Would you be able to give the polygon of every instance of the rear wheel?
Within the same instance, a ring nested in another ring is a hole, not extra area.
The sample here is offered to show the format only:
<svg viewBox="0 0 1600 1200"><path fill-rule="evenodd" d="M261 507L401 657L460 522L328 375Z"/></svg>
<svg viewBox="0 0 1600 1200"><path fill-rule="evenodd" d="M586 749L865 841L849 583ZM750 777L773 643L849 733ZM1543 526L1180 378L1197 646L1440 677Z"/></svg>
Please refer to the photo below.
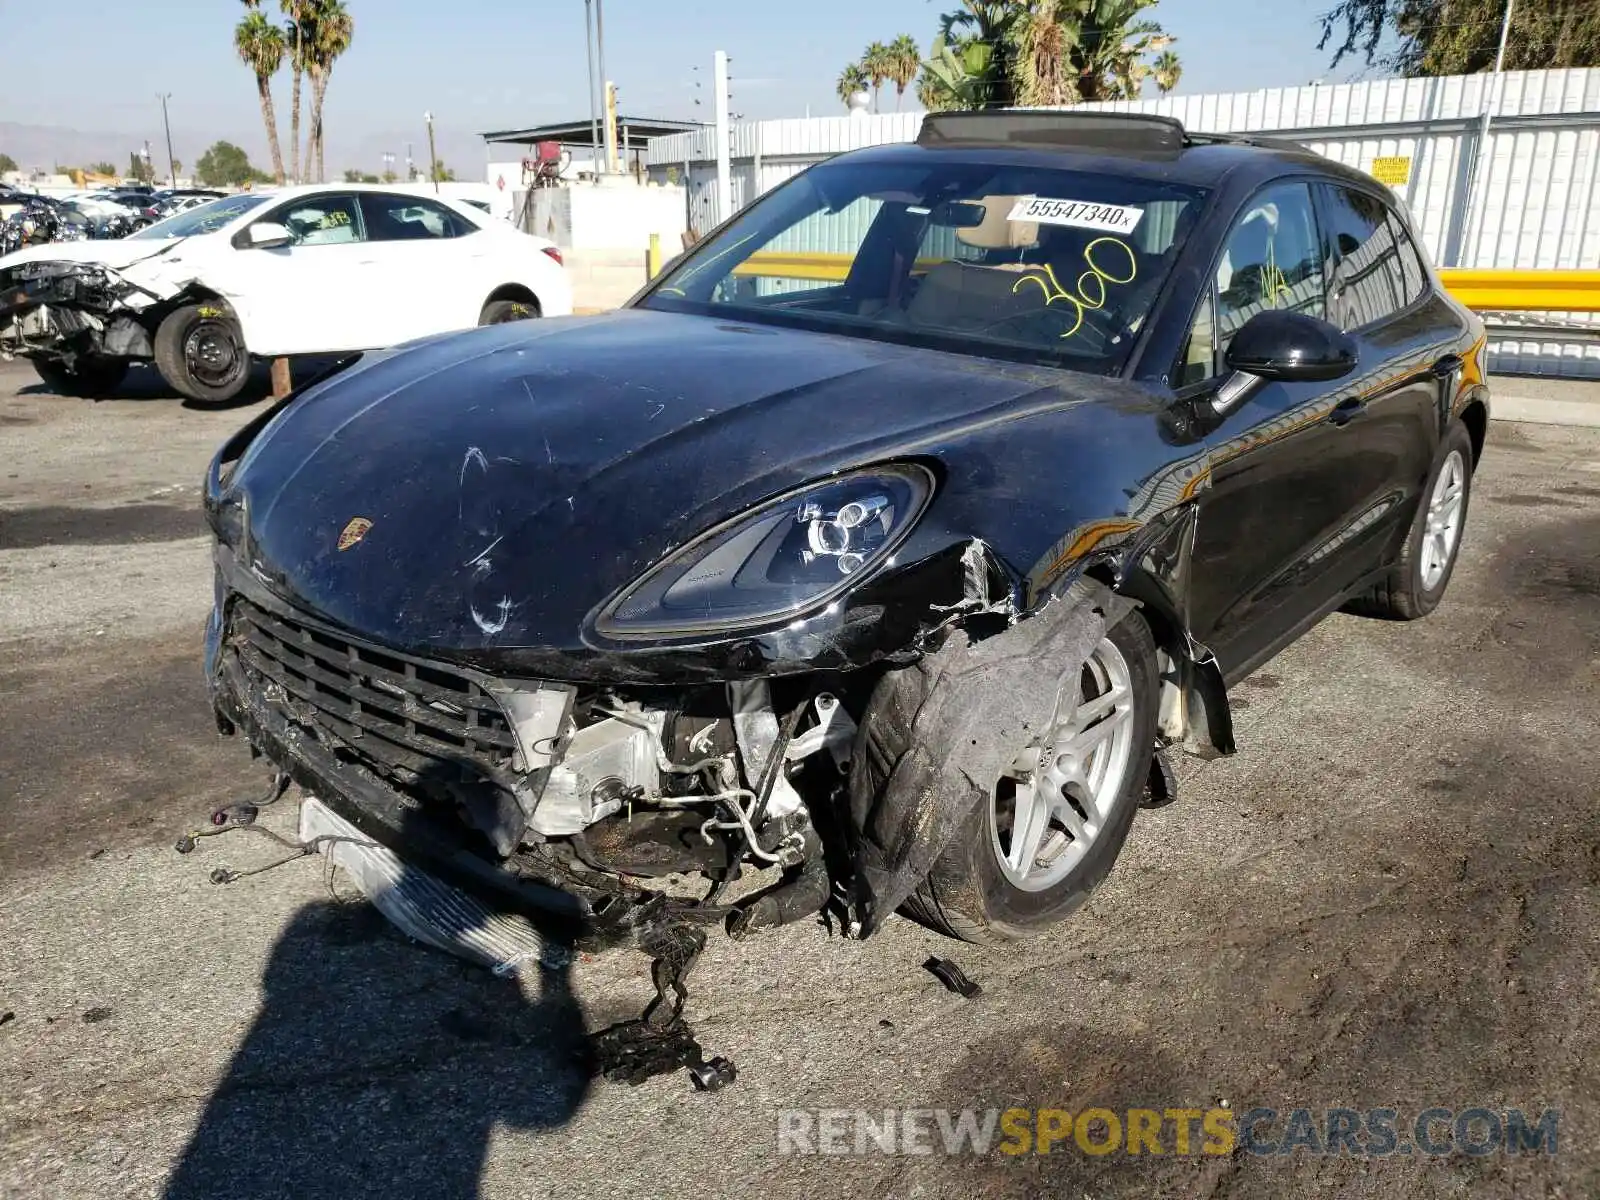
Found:
<svg viewBox="0 0 1600 1200"><path fill-rule="evenodd" d="M154 344L156 364L165 380L177 392L190 399L207 403L221 403L235 398L249 380L250 360L237 320L221 302L212 301L183 306L169 314L158 328Z"/></svg>
<svg viewBox="0 0 1600 1200"><path fill-rule="evenodd" d="M1459 422L1451 424L1440 445L1410 532L1395 568L1385 580L1347 606L1347 610L1359 615L1410 621L1427 615L1437 607L1448 586L1458 556L1471 493L1473 454L1470 434Z"/></svg>
<svg viewBox="0 0 1600 1200"><path fill-rule="evenodd" d="M33 366L43 382L58 394L76 397L99 398L113 394L126 375L128 364L126 360L79 355L70 367L61 359L37 357L32 359Z"/></svg>
<svg viewBox="0 0 1600 1200"><path fill-rule="evenodd" d="M490 300L482 309L478 324L484 326L501 324L536 318L541 315L537 302L521 299Z"/></svg>

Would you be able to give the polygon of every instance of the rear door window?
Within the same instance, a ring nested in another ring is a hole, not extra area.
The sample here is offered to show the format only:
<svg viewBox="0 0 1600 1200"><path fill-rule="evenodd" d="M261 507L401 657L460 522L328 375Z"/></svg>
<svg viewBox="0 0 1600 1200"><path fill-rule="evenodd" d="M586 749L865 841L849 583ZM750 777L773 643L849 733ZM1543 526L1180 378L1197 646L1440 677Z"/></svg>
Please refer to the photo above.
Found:
<svg viewBox="0 0 1600 1200"><path fill-rule="evenodd" d="M1386 320L1410 303L1397 240L1397 224L1391 223L1389 209L1380 199L1357 190L1336 185L1323 185L1332 263L1330 297L1330 319L1347 332Z"/></svg>
<svg viewBox="0 0 1600 1200"><path fill-rule="evenodd" d="M1401 271L1404 304L1408 306L1420 300L1429 289L1430 283L1418 249L1406 230L1404 224L1395 212L1389 211L1388 218L1396 243Z"/></svg>
<svg viewBox="0 0 1600 1200"><path fill-rule="evenodd" d="M441 205L421 197L390 194L363 194L359 198L365 220L367 241L397 241L453 239L476 232L477 228L464 217Z"/></svg>

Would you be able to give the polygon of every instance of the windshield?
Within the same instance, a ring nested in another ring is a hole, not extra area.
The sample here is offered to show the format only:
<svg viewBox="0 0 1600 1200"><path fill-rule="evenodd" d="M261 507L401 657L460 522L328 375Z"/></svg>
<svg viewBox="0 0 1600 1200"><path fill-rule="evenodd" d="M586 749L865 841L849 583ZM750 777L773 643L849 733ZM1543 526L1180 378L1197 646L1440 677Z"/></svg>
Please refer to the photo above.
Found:
<svg viewBox="0 0 1600 1200"><path fill-rule="evenodd" d="M132 239L162 239L193 236L217 231L245 213L264 203L269 197L263 194L250 194L227 197L207 202L155 223L131 235Z"/></svg>
<svg viewBox="0 0 1600 1200"><path fill-rule="evenodd" d="M1120 369L1202 205L1204 191L1163 182L1036 167L948 159L913 163L849 162L820 166L779 188L686 258L646 296L644 307L724 316L1112 373Z"/></svg>

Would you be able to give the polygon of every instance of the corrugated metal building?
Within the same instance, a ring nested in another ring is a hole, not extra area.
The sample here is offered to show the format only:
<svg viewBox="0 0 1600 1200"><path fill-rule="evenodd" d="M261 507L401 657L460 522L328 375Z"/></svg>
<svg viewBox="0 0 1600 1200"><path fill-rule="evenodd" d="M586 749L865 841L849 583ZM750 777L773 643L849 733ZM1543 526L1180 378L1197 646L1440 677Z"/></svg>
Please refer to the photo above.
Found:
<svg viewBox="0 0 1600 1200"><path fill-rule="evenodd" d="M1363 170L1382 167L1411 211L1428 252L1440 266L1558 269L1600 269L1600 68L1378 81L1108 103L1089 107L1171 115L1195 131L1268 134L1301 142L1321 154ZM740 123L732 130L732 192L736 208L825 157L865 146L915 139L922 113ZM1496 319L1491 351L1495 370L1600 378L1600 318L1559 314L1523 314ZM652 140L648 154L649 170L660 179L673 167L688 179L694 224L703 230L715 222L715 131L707 129ZM1479 153L1484 110L1492 115L1486 153Z"/></svg>

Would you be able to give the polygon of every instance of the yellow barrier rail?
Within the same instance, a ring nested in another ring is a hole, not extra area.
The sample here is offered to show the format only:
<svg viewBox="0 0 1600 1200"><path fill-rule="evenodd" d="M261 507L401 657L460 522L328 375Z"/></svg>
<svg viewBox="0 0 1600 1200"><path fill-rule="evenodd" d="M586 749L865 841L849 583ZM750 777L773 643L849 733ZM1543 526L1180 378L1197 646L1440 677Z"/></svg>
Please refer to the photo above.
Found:
<svg viewBox="0 0 1600 1200"><path fill-rule="evenodd" d="M1600 270L1449 269L1438 272L1446 290L1467 306L1478 311L1547 311L1577 313L1600 312ZM754 254L733 269L734 276L786 278L822 282L844 282L855 256L846 253L761 251ZM942 260L919 259L913 269L924 272Z"/></svg>
<svg viewBox="0 0 1600 1200"><path fill-rule="evenodd" d="M1455 298L1474 310L1493 312L1502 311L1553 311L1573 313L1600 312L1600 270L1580 270L1450 269L1439 272L1442 283Z"/></svg>

